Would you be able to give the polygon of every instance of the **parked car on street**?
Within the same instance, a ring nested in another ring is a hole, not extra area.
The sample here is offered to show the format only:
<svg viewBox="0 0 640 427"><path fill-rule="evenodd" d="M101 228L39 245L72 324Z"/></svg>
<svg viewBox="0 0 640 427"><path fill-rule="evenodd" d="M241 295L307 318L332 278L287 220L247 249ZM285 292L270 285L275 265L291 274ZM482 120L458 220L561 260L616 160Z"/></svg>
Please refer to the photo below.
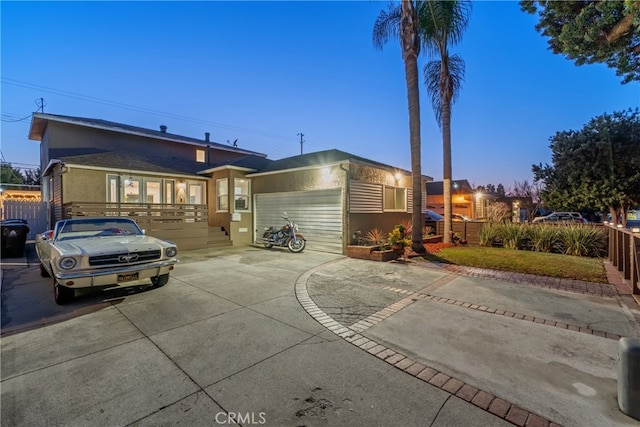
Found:
<svg viewBox="0 0 640 427"><path fill-rule="evenodd" d="M139 286L145 281L150 281L153 287L161 287L168 282L170 272L178 262L176 245L171 242L147 236L132 219L115 217L63 219L57 222L54 229L36 236L35 248L39 259L42 277L53 277L54 300L59 304L66 304L74 298L76 288L109 288L125 286Z"/></svg>
<svg viewBox="0 0 640 427"><path fill-rule="evenodd" d="M426 210L425 213L425 221L444 221L444 217L441 215L431 210Z"/></svg>
<svg viewBox="0 0 640 427"><path fill-rule="evenodd" d="M576 212L554 212L546 216L538 217L533 219L532 223L547 222L560 222L583 223L587 223L580 213Z"/></svg>
<svg viewBox="0 0 640 427"><path fill-rule="evenodd" d="M474 221L473 219L467 216L455 213L452 213L452 220L454 221L461 222L470 221Z"/></svg>

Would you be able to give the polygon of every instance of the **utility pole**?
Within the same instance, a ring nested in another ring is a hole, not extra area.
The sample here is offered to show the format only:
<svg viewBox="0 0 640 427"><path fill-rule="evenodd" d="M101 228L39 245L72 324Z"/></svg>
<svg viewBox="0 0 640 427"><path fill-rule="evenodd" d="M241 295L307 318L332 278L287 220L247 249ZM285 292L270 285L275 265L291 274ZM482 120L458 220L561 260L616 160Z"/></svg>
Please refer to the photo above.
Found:
<svg viewBox="0 0 640 427"><path fill-rule="evenodd" d="M300 153L302 156L303 152L303 148L304 138L303 140L304 135L303 133L299 133L296 135L300 136L300 141L301 149Z"/></svg>

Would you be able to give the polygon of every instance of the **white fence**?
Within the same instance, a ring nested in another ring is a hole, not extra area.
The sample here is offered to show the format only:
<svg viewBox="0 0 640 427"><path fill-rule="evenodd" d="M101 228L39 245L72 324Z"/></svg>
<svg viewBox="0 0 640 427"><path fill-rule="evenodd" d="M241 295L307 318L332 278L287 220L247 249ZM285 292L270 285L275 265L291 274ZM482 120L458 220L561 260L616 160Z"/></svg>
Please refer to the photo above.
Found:
<svg viewBox="0 0 640 427"><path fill-rule="evenodd" d="M44 231L50 228L48 224L48 213L47 202L16 200L5 200L2 205L2 219L26 219L30 230L26 240L31 240L35 239L35 235Z"/></svg>

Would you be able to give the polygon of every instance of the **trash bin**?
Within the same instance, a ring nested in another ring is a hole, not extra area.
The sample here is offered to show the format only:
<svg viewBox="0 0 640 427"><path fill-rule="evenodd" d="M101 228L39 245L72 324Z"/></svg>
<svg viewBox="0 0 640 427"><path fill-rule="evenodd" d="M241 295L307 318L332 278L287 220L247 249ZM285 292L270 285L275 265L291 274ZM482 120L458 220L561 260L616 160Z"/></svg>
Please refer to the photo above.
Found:
<svg viewBox="0 0 640 427"><path fill-rule="evenodd" d="M0 236L1 240L1 257L22 257L25 250L26 239L30 230L25 219L8 219L6 220L0 221L0 226L1 232Z"/></svg>

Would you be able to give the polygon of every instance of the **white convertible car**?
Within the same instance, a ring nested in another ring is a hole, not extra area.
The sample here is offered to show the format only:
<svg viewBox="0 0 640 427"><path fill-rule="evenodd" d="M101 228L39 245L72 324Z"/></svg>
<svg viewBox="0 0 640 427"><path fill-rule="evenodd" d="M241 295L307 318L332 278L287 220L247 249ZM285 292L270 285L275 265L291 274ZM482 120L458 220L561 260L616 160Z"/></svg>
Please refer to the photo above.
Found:
<svg viewBox="0 0 640 427"><path fill-rule="evenodd" d="M66 304L73 299L77 288L98 287L140 286L142 280L149 279L154 287L161 287L168 282L170 272L178 262L176 244L145 235L135 222L129 218L109 217L93 218L67 219L56 222L55 229L37 235L35 247L40 263L42 277L53 277L54 298L57 304Z"/></svg>

